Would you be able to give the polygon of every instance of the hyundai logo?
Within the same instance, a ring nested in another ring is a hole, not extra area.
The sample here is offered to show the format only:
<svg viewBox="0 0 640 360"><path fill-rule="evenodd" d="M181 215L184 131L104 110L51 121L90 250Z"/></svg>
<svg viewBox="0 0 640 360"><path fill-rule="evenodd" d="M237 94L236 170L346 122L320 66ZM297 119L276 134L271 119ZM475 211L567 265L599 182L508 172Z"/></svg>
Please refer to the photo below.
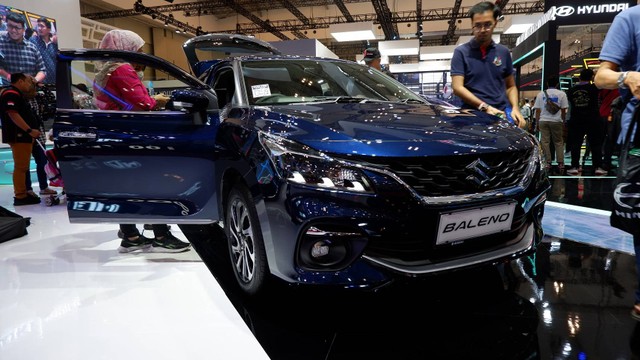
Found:
<svg viewBox="0 0 640 360"><path fill-rule="evenodd" d="M486 186L492 178L487 174L491 169L489 165L488 165L480 159L477 159L465 167L465 168L469 174L466 178L466 180L472 182L476 187L480 188Z"/></svg>
<svg viewBox="0 0 640 360"><path fill-rule="evenodd" d="M617 204L622 207L630 209L633 209L634 205L638 203L638 200L632 201L626 201L631 204L627 204L624 199L640 199L640 193L628 193L622 192L623 189L629 186L635 185L637 187L640 183L634 183L636 184L628 183L621 183L614 189L614 199Z"/></svg>
<svg viewBox="0 0 640 360"><path fill-rule="evenodd" d="M555 13L554 11L555 16L566 17L572 15L575 11L575 9L573 7L569 6L560 6L555 8Z"/></svg>

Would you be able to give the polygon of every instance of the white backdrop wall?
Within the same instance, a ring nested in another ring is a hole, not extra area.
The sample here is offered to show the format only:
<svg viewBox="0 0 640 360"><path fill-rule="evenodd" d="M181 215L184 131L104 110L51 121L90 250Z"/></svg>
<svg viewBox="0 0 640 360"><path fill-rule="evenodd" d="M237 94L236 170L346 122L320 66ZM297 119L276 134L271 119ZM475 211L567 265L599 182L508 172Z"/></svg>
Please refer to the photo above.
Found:
<svg viewBox="0 0 640 360"><path fill-rule="evenodd" d="M0 0L0 4L32 12L36 14L54 18L58 27L58 41L59 48L79 48L83 46L82 37L79 0L54 0L50 1L38 0Z"/></svg>

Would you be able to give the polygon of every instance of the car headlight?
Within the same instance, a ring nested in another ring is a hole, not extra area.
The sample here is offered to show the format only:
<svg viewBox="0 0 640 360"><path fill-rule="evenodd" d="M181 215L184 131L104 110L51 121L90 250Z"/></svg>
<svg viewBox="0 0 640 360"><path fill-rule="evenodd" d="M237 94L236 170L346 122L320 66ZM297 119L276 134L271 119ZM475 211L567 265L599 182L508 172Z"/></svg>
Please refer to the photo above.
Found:
<svg viewBox="0 0 640 360"><path fill-rule="evenodd" d="M320 152L305 145L283 138L260 132L259 138L279 175L291 182L311 186L333 190L349 191L361 193L373 193L371 182L357 165L334 159Z"/></svg>

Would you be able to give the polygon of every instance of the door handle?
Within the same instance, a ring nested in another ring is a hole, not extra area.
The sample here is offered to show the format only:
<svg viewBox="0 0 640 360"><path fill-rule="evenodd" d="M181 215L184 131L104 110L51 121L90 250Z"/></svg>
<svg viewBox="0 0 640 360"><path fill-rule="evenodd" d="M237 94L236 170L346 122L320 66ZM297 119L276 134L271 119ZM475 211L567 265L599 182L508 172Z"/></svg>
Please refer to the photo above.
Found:
<svg viewBox="0 0 640 360"><path fill-rule="evenodd" d="M74 131L62 131L58 133L58 137L62 138L75 139L91 140L95 140L97 136L95 133L91 133Z"/></svg>

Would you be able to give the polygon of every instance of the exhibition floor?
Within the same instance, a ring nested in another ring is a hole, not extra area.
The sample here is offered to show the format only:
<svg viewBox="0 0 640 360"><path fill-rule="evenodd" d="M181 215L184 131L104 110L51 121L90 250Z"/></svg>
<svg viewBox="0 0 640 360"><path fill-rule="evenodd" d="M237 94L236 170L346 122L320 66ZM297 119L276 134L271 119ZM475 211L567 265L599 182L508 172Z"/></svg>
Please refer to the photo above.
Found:
<svg viewBox="0 0 640 360"><path fill-rule="evenodd" d="M608 207L613 178L553 177L544 219L545 238L536 255L494 268L461 272L391 285L373 292L328 290L320 288L290 287L276 281L267 294L250 300L236 289L225 255L225 246L218 231L213 236L175 227L173 233L192 242L197 251L175 254L119 254L116 224L69 224L64 205L47 207L43 204L18 207L15 212L31 218L28 235L0 244L0 360L51 359L317 359L640 359L640 324L629 317L636 278L630 237L608 226ZM0 205L13 211L11 186L0 186Z"/></svg>

